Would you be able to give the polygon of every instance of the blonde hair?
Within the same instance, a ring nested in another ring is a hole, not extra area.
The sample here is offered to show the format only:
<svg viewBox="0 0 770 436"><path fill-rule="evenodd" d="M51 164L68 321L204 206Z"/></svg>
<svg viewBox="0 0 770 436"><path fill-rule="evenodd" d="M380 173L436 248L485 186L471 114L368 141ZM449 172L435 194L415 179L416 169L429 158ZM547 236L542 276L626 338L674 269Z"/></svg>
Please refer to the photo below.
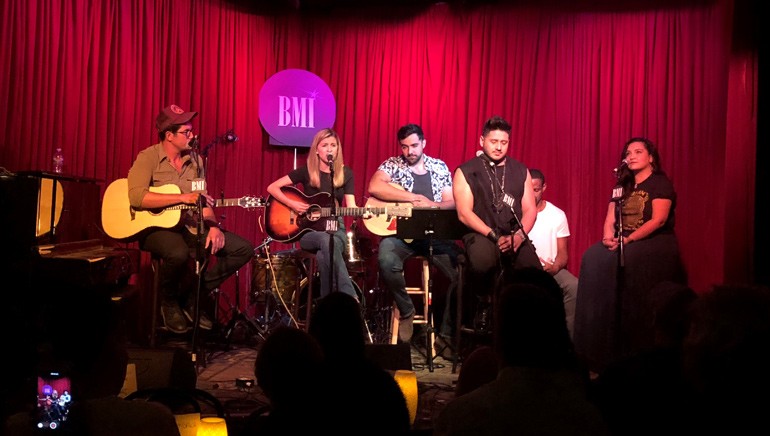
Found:
<svg viewBox="0 0 770 436"><path fill-rule="evenodd" d="M318 153L318 146L321 141L330 137L334 137L338 146L337 155L334 161L334 187L341 187L344 182L344 171L343 173L344 161L342 147L339 137L333 129L329 128L325 128L316 133L312 141L307 163L308 171L310 179L310 185L316 188L320 188L320 176L319 172L320 160Z"/></svg>

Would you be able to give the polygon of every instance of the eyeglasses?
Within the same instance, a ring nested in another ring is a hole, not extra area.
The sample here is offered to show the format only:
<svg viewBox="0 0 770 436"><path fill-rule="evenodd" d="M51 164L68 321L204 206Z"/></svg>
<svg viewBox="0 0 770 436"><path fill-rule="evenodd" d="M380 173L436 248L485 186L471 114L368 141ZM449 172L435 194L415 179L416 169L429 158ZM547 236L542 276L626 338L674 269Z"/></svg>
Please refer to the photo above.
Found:
<svg viewBox="0 0 770 436"><path fill-rule="evenodd" d="M180 134L181 134L187 137L193 136L192 135L192 129L188 129L186 130L178 131L175 133Z"/></svg>

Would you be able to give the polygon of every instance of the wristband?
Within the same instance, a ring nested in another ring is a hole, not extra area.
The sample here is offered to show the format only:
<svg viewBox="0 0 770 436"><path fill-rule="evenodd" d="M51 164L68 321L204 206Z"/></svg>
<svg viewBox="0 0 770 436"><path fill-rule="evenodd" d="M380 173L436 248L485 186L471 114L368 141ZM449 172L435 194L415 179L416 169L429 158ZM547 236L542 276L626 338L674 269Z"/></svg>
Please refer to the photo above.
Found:
<svg viewBox="0 0 770 436"><path fill-rule="evenodd" d="M497 243L497 242L499 238L498 234L493 230L489 230L491 231L487 234L487 238L491 241L495 243Z"/></svg>

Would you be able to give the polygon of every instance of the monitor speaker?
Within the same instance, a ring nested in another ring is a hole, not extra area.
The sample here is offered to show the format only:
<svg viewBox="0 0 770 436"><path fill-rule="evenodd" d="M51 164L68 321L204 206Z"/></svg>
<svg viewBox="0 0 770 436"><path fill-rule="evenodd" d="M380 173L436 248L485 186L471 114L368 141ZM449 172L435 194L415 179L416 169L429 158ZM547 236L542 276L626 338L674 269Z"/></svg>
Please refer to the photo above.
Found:
<svg viewBox="0 0 770 436"><path fill-rule="evenodd" d="M187 352L181 349L128 348L129 362L134 364L136 369L136 375L137 389L171 387L185 389L192 389L196 388L197 377L194 364Z"/></svg>
<svg viewBox="0 0 770 436"><path fill-rule="evenodd" d="M366 344L365 352L367 357L379 365L386 370L411 370L412 368L410 343L400 343L398 344Z"/></svg>

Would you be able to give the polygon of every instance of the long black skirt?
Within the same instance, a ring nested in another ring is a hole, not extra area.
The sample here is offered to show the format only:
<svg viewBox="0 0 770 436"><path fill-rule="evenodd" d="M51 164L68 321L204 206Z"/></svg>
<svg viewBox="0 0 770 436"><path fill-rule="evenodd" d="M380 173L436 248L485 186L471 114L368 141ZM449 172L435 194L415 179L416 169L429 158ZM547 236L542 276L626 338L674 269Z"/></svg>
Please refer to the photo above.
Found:
<svg viewBox="0 0 770 436"><path fill-rule="evenodd" d="M676 236L672 234L663 234L625 245L623 272L620 276L619 251L609 251L600 241L588 248L582 257L577 296L574 332L574 342L576 351L592 371L600 372L610 363L636 353L652 346L654 342L653 313L650 292L655 285L665 281L685 283L686 279L682 268Z"/></svg>

